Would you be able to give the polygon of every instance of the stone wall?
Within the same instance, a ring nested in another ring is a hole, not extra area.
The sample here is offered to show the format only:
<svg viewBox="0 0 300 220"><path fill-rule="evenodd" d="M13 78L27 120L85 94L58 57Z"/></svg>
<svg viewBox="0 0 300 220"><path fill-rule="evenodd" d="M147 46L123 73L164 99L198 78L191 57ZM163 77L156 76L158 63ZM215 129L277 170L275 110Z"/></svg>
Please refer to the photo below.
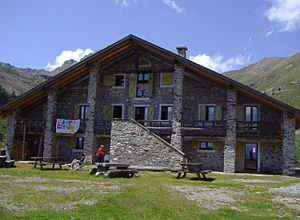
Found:
<svg viewBox="0 0 300 220"><path fill-rule="evenodd" d="M271 173L278 174L282 174L282 143L260 143L259 147L261 148L259 149L260 155L260 172L265 173Z"/></svg>
<svg viewBox="0 0 300 220"><path fill-rule="evenodd" d="M283 112L283 133L282 154L282 174L285 175L294 175L295 173L294 162L295 164L295 116L292 114L287 112Z"/></svg>
<svg viewBox="0 0 300 220"><path fill-rule="evenodd" d="M13 111L11 115L9 115L7 122L7 134L6 138L7 144L7 149L6 153L8 157L8 159L12 159L12 153L13 145L15 134L15 120L18 113L18 111Z"/></svg>
<svg viewBox="0 0 300 220"><path fill-rule="evenodd" d="M112 122L111 140L110 149L110 162L115 163L127 163L133 165L141 166L164 167L178 167L180 162L181 162L184 154L180 151L173 147L162 139L154 134L144 127L132 120L127 120L117 119Z"/></svg>
<svg viewBox="0 0 300 220"><path fill-rule="evenodd" d="M188 162L195 163L203 163L203 169L217 171L223 171L224 159L224 152L223 146L224 148L224 143L220 142L214 142L214 149L212 150L203 150L199 149L199 141L188 141L184 141L183 149L185 156L188 160Z"/></svg>

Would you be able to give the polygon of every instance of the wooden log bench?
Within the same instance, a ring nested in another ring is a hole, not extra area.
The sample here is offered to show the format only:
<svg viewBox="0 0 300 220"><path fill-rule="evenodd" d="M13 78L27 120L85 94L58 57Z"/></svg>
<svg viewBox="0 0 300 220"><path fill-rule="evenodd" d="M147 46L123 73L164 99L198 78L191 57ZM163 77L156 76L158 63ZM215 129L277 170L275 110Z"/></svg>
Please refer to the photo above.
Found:
<svg viewBox="0 0 300 220"><path fill-rule="evenodd" d="M5 167L5 162L7 158L7 156L0 156L0 168L3 167Z"/></svg>
<svg viewBox="0 0 300 220"><path fill-rule="evenodd" d="M5 167L8 168L15 167L14 163L16 162L13 160L6 160L5 163Z"/></svg>
<svg viewBox="0 0 300 220"><path fill-rule="evenodd" d="M126 169L122 170L122 169L120 170L110 170L104 173L105 176L112 178L132 178L134 175L135 174L139 172L136 170L124 170Z"/></svg>

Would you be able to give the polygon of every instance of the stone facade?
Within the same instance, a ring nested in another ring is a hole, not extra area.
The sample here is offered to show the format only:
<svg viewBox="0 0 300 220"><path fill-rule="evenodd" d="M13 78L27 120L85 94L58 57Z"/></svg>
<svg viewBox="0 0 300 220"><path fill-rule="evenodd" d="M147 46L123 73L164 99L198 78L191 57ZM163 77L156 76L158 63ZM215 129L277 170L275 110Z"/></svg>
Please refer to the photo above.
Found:
<svg viewBox="0 0 300 220"><path fill-rule="evenodd" d="M44 132L44 148L43 157L59 156L57 155L53 155L53 152L55 152L57 146L56 143L56 135L54 131L53 130L53 125L54 127L56 121L57 101L57 90L55 89L50 89L52 90L48 90L47 104L46 109L45 129Z"/></svg>
<svg viewBox="0 0 300 220"><path fill-rule="evenodd" d="M157 136L144 127L132 120L127 120L117 119L112 122L111 138L110 153L110 161L113 163L127 163L132 165L143 166L163 167L170 168L178 167L180 162L181 162L184 154L165 141L161 138Z"/></svg>
<svg viewBox="0 0 300 220"><path fill-rule="evenodd" d="M88 106L86 116L86 124L85 135L84 149L87 159L87 163L91 163L94 162L95 158L95 153L97 146L97 140L96 135L94 129L95 122L97 109L97 93L99 81L99 68L100 67L96 66L91 68L89 75L89 84L88 88L87 105Z"/></svg>
<svg viewBox="0 0 300 220"><path fill-rule="evenodd" d="M282 148L282 143L260 143L259 148L260 146L260 151L259 149L260 155L260 171L263 173L267 173L282 174Z"/></svg>
<svg viewBox="0 0 300 220"><path fill-rule="evenodd" d="M295 164L295 116L292 114L287 112L283 112L283 134L282 155L282 174L285 175L294 175L295 173L294 162Z"/></svg>
<svg viewBox="0 0 300 220"><path fill-rule="evenodd" d="M178 149L179 150L181 150L182 146L182 141L183 141L182 137L182 133L181 124L183 112L183 85L184 71L182 67L175 65L174 78L174 90L173 113L172 132L171 141L171 145Z"/></svg>
<svg viewBox="0 0 300 220"><path fill-rule="evenodd" d="M236 117L237 97L237 91L234 89L230 89L229 87L228 91L227 102L227 135L225 139L224 156L224 172L235 172L235 168L236 140Z"/></svg>
<svg viewBox="0 0 300 220"><path fill-rule="evenodd" d="M7 149L6 153L8 157L9 161L11 158L12 154L13 144L15 133L15 125L17 113L17 111L15 111L8 117L7 124L7 137L6 135L7 143Z"/></svg>

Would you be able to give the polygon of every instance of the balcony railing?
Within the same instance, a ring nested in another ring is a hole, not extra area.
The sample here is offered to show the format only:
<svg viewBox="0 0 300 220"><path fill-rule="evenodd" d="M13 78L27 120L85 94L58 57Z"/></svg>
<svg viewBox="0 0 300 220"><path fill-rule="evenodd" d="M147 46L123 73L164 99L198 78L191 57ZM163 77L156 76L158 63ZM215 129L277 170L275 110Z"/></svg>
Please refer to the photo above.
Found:
<svg viewBox="0 0 300 220"><path fill-rule="evenodd" d="M226 121L203 121L197 120L199 121L184 121L182 122L182 126L183 134L189 136L207 135L210 136L225 136L226 134Z"/></svg>
<svg viewBox="0 0 300 220"><path fill-rule="evenodd" d="M282 137L282 132L281 123L276 121L272 122L237 122L237 135L240 136L254 136L263 137L274 138L278 138Z"/></svg>
<svg viewBox="0 0 300 220"><path fill-rule="evenodd" d="M110 134L111 132L111 120L97 120L95 123L95 129L97 133L104 134Z"/></svg>
<svg viewBox="0 0 300 220"><path fill-rule="evenodd" d="M138 120L137 122L143 125L154 133L160 136L167 136L172 134L172 121L170 120Z"/></svg>
<svg viewBox="0 0 300 220"><path fill-rule="evenodd" d="M44 120L42 119L26 119L20 118L16 120L16 132L19 133L23 133L24 129L26 130L26 133L43 132L44 130Z"/></svg>

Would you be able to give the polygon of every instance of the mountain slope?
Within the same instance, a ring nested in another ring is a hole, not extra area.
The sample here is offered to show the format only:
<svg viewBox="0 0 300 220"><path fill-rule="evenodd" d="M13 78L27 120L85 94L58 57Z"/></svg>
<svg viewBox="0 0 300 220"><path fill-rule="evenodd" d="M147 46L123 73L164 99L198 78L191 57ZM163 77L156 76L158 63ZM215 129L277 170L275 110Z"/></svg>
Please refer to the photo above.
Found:
<svg viewBox="0 0 300 220"><path fill-rule="evenodd" d="M281 58L277 57L267 58L239 70L231 71L223 73L226 76L247 85L264 93L282 101L295 107L300 108L300 53L299 53L287 58Z"/></svg>

